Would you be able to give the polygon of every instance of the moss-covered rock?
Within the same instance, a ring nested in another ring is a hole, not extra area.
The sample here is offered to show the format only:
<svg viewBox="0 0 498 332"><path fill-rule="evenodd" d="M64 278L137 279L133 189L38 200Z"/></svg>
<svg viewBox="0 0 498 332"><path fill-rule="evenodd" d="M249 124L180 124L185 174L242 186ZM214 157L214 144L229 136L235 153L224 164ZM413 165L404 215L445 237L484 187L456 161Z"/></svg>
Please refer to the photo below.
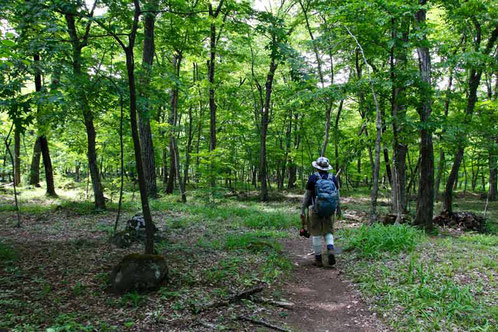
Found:
<svg viewBox="0 0 498 332"><path fill-rule="evenodd" d="M124 257L120 263L114 268L110 276L110 286L112 291L118 293L122 293L135 290L138 291L148 291L158 289L162 283L168 278L168 270L165 258L160 255L136 254L131 254Z"/></svg>

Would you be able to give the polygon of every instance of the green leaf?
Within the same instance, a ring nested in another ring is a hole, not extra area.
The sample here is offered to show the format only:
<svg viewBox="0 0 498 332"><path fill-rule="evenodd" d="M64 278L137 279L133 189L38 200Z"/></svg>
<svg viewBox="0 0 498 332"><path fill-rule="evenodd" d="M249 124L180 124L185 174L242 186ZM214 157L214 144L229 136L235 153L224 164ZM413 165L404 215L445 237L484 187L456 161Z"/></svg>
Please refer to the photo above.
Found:
<svg viewBox="0 0 498 332"><path fill-rule="evenodd" d="M5 39L1 41L3 45L7 46L8 47L13 47L17 44L15 42L10 40Z"/></svg>

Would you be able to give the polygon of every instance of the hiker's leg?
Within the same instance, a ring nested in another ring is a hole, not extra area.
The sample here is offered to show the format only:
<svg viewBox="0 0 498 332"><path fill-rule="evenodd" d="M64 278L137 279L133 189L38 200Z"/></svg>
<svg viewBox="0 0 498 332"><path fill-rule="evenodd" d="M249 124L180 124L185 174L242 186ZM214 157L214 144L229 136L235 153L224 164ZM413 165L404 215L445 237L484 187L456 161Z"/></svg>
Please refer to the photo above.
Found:
<svg viewBox="0 0 498 332"><path fill-rule="evenodd" d="M322 247L323 225L323 218L321 218L315 213L310 209L309 215L310 223L310 232L312 239L313 249L315 253L315 264L318 266L322 266Z"/></svg>
<svg viewBox="0 0 498 332"><path fill-rule="evenodd" d="M322 236L313 236L312 238L313 248L316 256L317 255L321 255L322 251Z"/></svg>
<svg viewBox="0 0 498 332"><path fill-rule="evenodd" d="M334 249L334 239L333 234L329 233L328 232L325 236L325 240L327 247L327 249Z"/></svg>
<svg viewBox="0 0 498 332"><path fill-rule="evenodd" d="M326 225L327 223L325 238L327 249L328 261L329 265L335 265L336 262L334 252L334 239L333 234L334 220L334 216L331 216L327 221Z"/></svg>
<svg viewBox="0 0 498 332"><path fill-rule="evenodd" d="M315 264L320 267L323 266L322 259L322 237L321 235L319 236L313 236L312 239L313 247L315 254Z"/></svg>

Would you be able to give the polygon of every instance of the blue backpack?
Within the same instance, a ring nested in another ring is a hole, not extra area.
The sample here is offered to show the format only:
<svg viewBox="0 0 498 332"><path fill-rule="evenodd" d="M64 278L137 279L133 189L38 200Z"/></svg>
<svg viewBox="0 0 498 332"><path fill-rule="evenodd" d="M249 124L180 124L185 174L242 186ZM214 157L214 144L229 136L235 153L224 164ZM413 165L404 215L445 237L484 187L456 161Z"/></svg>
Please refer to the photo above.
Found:
<svg viewBox="0 0 498 332"><path fill-rule="evenodd" d="M329 217L334 214L337 208L339 200L339 194L338 189L332 179L332 175L329 174L328 178L322 179L319 173L316 173L318 180L315 185L316 200L314 204L314 209L317 214L321 217Z"/></svg>

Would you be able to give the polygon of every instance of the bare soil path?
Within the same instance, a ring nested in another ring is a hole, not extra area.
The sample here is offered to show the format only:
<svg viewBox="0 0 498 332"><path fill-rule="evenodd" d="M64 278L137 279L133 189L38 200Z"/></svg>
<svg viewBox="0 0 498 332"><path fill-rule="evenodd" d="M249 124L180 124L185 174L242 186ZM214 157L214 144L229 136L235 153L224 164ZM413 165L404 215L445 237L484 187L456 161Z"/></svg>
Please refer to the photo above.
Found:
<svg viewBox="0 0 498 332"><path fill-rule="evenodd" d="M289 257L295 266L295 270L292 278L283 285L283 297L295 304L295 308L289 311L286 323L296 331L316 332L349 331L359 331L372 332L389 330L380 321L375 314L368 310L367 306L359 297L350 282L345 280L341 272L342 265L339 255L337 266L333 268L328 267L320 268L313 265L314 256L310 255L311 249L311 240L303 238L285 240L284 245Z"/></svg>

